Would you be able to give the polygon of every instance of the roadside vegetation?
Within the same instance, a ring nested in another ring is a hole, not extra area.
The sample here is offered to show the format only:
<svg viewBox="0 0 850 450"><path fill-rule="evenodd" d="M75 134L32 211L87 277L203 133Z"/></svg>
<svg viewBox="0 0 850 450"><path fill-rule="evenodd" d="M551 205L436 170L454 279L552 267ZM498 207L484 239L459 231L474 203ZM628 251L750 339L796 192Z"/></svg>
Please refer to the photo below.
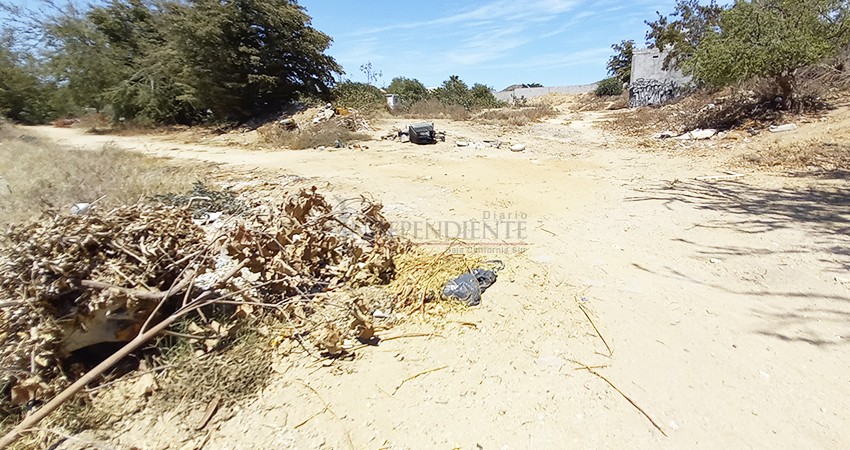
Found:
<svg viewBox="0 0 850 450"><path fill-rule="evenodd" d="M845 2L833 0L802 2L783 0L742 1L723 6L714 1L703 3L693 0L678 0L673 12L668 15L659 14L655 21L647 21L646 46L666 51L664 68L680 70L692 78L691 85L682 88L693 95L679 99L669 106L640 108L617 115L607 126L612 129L633 134L666 130L681 132L699 128L729 129L739 127L763 128L793 114L816 114L830 107L829 99L836 92L850 87L847 49L850 44L850 6ZM608 63L609 75L625 81L625 67L630 69L635 45L630 40L612 46L614 53Z"/></svg>
<svg viewBox="0 0 850 450"><path fill-rule="evenodd" d="M185 163L169 162L108 146L99 151L71 150L43 141L0 123L0 175L3 180L0 185L0 227L35 219L47 212L65 212L74 204L80 202L90 203L100 199L96 206L104 208L133 203L155 194L187 191L202 175L198 166Z"/></svg>

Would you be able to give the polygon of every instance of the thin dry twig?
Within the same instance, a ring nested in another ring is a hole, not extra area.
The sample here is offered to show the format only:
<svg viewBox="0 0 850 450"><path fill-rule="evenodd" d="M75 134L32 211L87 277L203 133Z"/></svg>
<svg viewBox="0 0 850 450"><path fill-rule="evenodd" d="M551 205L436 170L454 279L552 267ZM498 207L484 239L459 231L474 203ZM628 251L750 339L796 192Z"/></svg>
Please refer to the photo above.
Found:
<svg viewBox="0 0 850 450"><path fill-rule="evenodd" d="M190 279L184 279L167 291L161 292L137 290L126 288L103 282L88 280L83 280L79 283L84 287L94 289L108 290L112 289L141 300L149 300L160 301L166 299L172 295L182 292L190 283Z"/></svg>
<svg viewBox="0 0 850 450"><path fill-rule="evenodd" d="M330 405L321 395L318 391L308 384L299 380L292 380L295 382L302 385L311 391L321 400L325 407L320 411L294 427L295 428L302 426L317 416L325 411L329 412L332 416L341 422L350 448L354 449L355 447L352 442L349 430L337 415L330 407Z"/></svg>
<svg viewBox="0 0 850 450"><path fill-rule="evenodd" d="M652 417L632 399L621 390L608 379L599 373L592 367L574 360L569 360L572 362L580 366L578 370L585 370L596 376L604 381L624 398L644 416L660 433L666 437L669 437Z"/></svg>
<svg viewBox="0 0 850 450"><path fill-rule="evenodd" d="M424 375L438 371L443 370L450 366L446 365L440 367L424 371L413 375L405 379L397 386L393 392L393 395L398 392L399 389L407 382Z"/></svg>
<svg viewBox="0 0 850 450"><path fill-rule="evenodd" d="M317 390L308 384L302 381L298 380L292 380L293 382L301 385L305 387L314 393L319 400L323 403L323 409L311 416L306 419L293 427L296 429L302 426L320 414L326 411L330 413L333 417L338 419L338 417L335 413L330 407L330 405Z"/></svg>
<svg viewBox="0 0 850 450"><path fill-rule="evenodd" d="M222 399L221 395L216 395L213 399L209 404L200 422L195 428L196 431L199 431L205 428L212 418L218 409L219 406Z"/></svg>
<svg viewBox="0 0 850 450"><path fill-rule="evenodd" d="M0 439L0 450L12 444L24 431L33 427L67 401L74 397L74 395L125 357L165 330L177 320L187 314L215 302L215 299L207 299L212 291L208 290L200 294L193 302L177 311L149 329L141 331L137 336L123 347L89 371L34 413L27 417ZM245 259L217 283L212 289L222 286L247 263ZM171 288L164 298L170 296Z"/></svg>
<svg viewBox="0 0 850 450"><path fill-rule="evenodd" d="M597 326L596 326L589 313L583 305L578 304L579 308L584 314L595 331L597 335L601 340L605 346L608 352L608 357L613 357L613 351L609 345L606 340L600 332Z"/></svg>

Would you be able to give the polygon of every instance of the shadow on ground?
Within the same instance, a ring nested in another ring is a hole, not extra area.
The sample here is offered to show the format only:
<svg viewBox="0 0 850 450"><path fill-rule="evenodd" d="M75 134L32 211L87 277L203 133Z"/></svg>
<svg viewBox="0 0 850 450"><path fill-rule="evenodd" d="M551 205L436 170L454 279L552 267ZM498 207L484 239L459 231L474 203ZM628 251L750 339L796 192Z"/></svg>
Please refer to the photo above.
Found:
<svg viewBox="0 0 850 450"><path fill-rule="evenodd" d="M677 181L642 190L647 195L628 198L627 201L661 201L667 208L676 203L688 204L698 209L722 212L733 216L727 220L716 220L702 226L732 228L745 233L760 233L793 227L804 226L817 233L828 235L847 235L850 231L850 191L847 187L823 186L803 188L761 188L737 181L712 182L690 181Z"/></svg>
<svg viewBox="0 0 850 450"><path fill-rule="evenodd" d="M698 210L713 211L719 213L715 218L696 226L704 228L728 229L749 234L757 234L788 229L804 229L814 237L814 245L810 248L800 247L792 251L829 255L821 261L836 266L836 271L845 272L850 269L850 187L842 183L831 182L814 184L808 187L763 188L740 181L706 182L693 180L670 182L640 190L642 195L631 197L626 201L659 201L669 210L678 204L687 204ZM776 251L765 249L728 248L713 248L705 251L740 255L764 252L772 254Z"/></svg>
<svg viewBox="0 0 850 450"><path fill-rule="evenodd" d="M733 230L740 233L759 234L785 230L803 231L811 237L807 242L784 242L780 248L762 248L746 246L728 246L700 243L678 237L671 239L693 247L700 260L741 256L768 257L784 256L799 257L810 255L830 269L826 272L846 277L850 268L850 188L842 182L820 180L807 187L764 188L741 181L706 182L696 180L669 182L640 190L640 194L626 199L632 202L657 201L670 210L685 204L697 210L716 212L696 227ZM727 294L744 297L759 297L769 300L765 310L753 310L753 314L764 321L753 333L775 338L784 342L803 343L820 347L850 344L850 297L833 288L814 291L792 291L772 289L763 285L754 289L736 289L724 284L689 275L669 266L657 271L637 267L664 277L702 285Z"/></svg>

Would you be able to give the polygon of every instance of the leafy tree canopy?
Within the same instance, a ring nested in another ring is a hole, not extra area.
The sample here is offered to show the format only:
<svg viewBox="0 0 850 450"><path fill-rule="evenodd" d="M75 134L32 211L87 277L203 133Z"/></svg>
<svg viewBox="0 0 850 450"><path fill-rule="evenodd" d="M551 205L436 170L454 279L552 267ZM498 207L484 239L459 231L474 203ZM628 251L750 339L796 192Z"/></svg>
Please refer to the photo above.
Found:
<svg viewBox="0 0 850 450"><path fill-rule="evenodd" d="M665 69L678 66L693 55L706 35L711 31L716 30L720 22L720 15L724 8L717 4L716 0L711 0L707 5L700 4L699 0L677 0L674 12L666 16L656 11L658 18L654 21L645 21L650 28L646 36L646 42L649 47L669 52L664 62Z"/></svg>
<svg viewBox="0 0 850 450"><path fill-rule="evenodd" d="M46 76L61 93L61 97L80 107L111 108L115 116L155 123L195 123L207 119L240 121L281 110L287 103L300 97L328 97L336 76L342 73L341 67L325 53L332 39L311 26L311 18L295 0L110 0L80 11L70 4L51 17L34 19L34 13L7 7L16 19L42 35L45 50L41 62Z"/></svg>
<svg viewBox="0 0 850 450"><path fill-rule="evenodd" d="M392 80L386 91L391 94L395 94L400 97L402 106L407 107L425 99L429 98L429 93L427 89L419 80L402 77L397 77L392 79Z"/></svg>
<svg viewBox="0 0 850 450"><path fill-rule="evenodd" d="M755 0L747 1L739 0L729 10L722 12L719 29L710 31L695 52L693 59L687 63L686 68L700 79L715 85L724 85L758 76L768 77L774 79L780 91L786 108L799 108L796 89L798 69L834 55L850 43L850 4L842 0Z"/></svg>
<svg viewBox="0 0 850 450"><path fill-rule="evenodd" d="M630 81L633 57L634 53L634 40L625 40L611 46L615 53L610 58L607 64L608 74L617 79L622 83L627 83Z"/></svg>

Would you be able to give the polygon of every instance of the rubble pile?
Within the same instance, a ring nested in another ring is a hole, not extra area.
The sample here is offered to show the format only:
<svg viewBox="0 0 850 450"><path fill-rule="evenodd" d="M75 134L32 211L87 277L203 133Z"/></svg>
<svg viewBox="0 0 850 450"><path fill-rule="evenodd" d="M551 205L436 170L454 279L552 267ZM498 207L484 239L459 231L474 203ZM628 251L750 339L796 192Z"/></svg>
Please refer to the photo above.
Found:
<svg viewBox="0 0 850 450"><path fill-rule="evenodd" d="M352 108L336 107L327 103L324 107L307 109L292 116L264 125L256 130L264 142L271 143L286 141L286 137L296 134L312 132L319 128L334 127L352 132L374 131L368 120L357 110Z"/></svg>

